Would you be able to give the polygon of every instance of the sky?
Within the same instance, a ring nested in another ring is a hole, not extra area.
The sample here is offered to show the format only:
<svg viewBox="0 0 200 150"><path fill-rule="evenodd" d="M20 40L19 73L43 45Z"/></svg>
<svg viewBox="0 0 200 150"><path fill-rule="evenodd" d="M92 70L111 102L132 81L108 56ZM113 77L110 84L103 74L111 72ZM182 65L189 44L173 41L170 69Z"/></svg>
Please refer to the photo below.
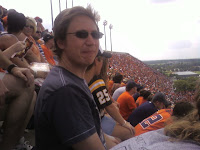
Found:
<svg viewBox="0 0 200 150"><path fill-rule="evenodd" d="M111 45L112 47L112 51L117 52L124 52L128 53L142 61L149 60L185 59L200 58L200 0L122 0L124 1L116 0L67 0L67 8L80 5L85 7L89 4L99 13L100 17L98 24L101 32L104 33L104 37L100 41L101 47L105 50L111 51ZM51 31L52 27L50 0L1 0L0 5L8 9L14 8L19 12L23 13L25 16L34 17L38 16L42 18L44 27ZM60 13L59 0L52 0L53 10L53 19ZM61 10L66 9L66 0L60 0ZM107 22L107 26L105 26L105 32L103 24L105 19ZM109 27L110 23L113 27L110 31ZM104 41L106 36L106 42Z"/></svg>

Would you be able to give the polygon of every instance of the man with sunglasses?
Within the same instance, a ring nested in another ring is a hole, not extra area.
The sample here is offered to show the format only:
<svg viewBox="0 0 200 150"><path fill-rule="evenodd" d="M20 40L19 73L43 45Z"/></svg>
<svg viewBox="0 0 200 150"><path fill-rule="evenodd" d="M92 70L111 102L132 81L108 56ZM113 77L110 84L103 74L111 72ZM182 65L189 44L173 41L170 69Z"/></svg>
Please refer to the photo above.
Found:
<svg viewBox="0 0 200 150"><path fill-rule="evenodd" d="M54 22L54 37L56 49L54 52L58 57L59 63L50 72L44 82L40 90L35 109L35 125L36 147L37 150L53 150L57 149L62 150L70 150L74 149L79 150L98 150L107 149L100 124L100 118L98 109L91 94L84 77L85 72L88 66L93 63L96 56L97 56L99 45L99 40L103 34L99 32L99 29L96 22L94 14L90 7L86 9L82 7L73 7L73 8L64 10L57 16Z"/></svg>
<svg viewBox="0 0 200 150"><path fill-rule="evenodd" d="M46 60L46 58L44 54L43 50L39 42L38 41L41 37L42 30L41 29L37 24L37 30L36 31L32 36L35 41L35 42L38 47L43 58Z"/></svg>

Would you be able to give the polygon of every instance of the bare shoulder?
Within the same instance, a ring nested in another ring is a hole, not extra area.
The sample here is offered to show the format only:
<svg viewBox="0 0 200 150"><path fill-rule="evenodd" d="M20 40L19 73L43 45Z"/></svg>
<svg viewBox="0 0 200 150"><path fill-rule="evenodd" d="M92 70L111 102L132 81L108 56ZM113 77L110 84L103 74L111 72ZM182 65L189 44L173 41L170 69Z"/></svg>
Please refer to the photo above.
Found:
<svg viewBox="0 0 200 150"><path fill-rule="evenodd" d="M19 41L15 35L10 34L6 34L1 36L0 37L0 49L4 50L11 46L17 42Z"/></svg>

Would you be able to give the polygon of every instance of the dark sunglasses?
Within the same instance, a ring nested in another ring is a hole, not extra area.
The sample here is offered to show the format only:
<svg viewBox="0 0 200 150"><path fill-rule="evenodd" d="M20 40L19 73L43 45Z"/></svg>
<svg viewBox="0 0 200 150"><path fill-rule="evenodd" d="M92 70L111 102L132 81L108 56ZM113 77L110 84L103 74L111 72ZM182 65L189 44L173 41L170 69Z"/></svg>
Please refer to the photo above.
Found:
<svg viewBox="0 0 200 150"><path fill-rule="evenodd" d="M39 31L36 31L36 33L41 34L43 32Z"/></svg>
<svg viewBox="0 0 200 150"><path fill-rule="evenodd" d="M73 33L66 33L69 34L73 34L77 37L83 39L87 38L89 36L89 32L84 30L80 30L82 31L78 31ZM103 34L103 33L96 31L94 31L90 33L91 35L94 39L98 39L102 38Z"/></svg>
<svg viewBox="0 0 200 150"><path fill-rule="evenodd" d="M28 29L28 27L32 29L33 29L35 28L31 25L27 25L24 27L27 27Z"/></svg>

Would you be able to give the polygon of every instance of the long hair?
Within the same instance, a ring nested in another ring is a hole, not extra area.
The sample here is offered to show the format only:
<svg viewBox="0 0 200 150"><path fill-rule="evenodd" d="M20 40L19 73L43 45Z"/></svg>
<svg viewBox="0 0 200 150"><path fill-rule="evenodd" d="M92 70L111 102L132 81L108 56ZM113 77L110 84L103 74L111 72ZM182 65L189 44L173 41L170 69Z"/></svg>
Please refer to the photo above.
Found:
<svg viewBox="0 0 200 150"><path fill-rule="evenodd" d="M107 69L108 71L108 58L103 57L103 63L100 74L99 76L103 79L106 84L107 84L108 80Z"/></svg>
<svg viewBox="0 0 200 150"><path fill-rule="evenodd" d="M200 81L198 81L198 83L196 87L195 98L196 103L196 107L194 111L193 111L189 114L181 119L179 119L175 117L172 118L172 123L167 125L164 130L166 135L172 137L171 140L192 140L196 142L200 143L200 120L199 116L200 108Z"/></svg>

